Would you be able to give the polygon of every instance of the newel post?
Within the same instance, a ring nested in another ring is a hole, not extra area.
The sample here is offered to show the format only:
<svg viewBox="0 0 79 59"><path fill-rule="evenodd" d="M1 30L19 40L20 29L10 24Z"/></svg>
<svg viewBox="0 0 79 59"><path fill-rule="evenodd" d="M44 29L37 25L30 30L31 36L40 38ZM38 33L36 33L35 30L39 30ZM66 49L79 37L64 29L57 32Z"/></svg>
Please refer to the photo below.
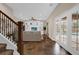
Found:
<svg viewBox="0 0 79 59"><path fill-rule="evenodd" d="M19 53L22 55L23 55L23 23L24 22L20 21L18 23L18 45L17 43Z"/></svg>

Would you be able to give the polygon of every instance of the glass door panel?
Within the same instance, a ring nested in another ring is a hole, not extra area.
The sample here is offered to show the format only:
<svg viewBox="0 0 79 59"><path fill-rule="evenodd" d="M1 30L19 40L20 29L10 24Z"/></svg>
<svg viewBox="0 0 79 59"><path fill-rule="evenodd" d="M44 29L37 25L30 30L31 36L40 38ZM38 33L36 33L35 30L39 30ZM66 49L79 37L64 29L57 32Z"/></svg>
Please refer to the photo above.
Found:
<svg viewBox="0 0 79 59"><path fill-rule="evenodd" d="M79 14L74 14L72 17L72 48L77 51L79 51Z"/></svg>
<svg viewBox="0 0 79 59"><path fill-rule="evenodd" d="M66 44L67 40L66 42L67 38L67 19L65 18L66 19L61 19L61 24L60 22L61 26L61 36L60 34L61 39L61 43Z"/></svg>
<svg viewBox="0 0 79 59"><path fill-rule="evenodd" d="M58 20L56 23L56 40L59 41L60 41L60 22Z"/></svg>

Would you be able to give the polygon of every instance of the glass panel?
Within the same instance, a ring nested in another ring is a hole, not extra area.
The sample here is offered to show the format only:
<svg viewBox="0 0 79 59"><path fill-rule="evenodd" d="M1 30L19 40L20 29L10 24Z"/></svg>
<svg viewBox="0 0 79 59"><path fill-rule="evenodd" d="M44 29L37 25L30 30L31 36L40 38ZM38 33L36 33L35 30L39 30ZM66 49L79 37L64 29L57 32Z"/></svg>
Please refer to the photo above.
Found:
<svg viewBox="0 0 79 59"><path fill-rule="evenodd" d="M76 14L74 19L73 16L74 17L73 15L72 19L73 18L72 20L72 48L77 51L79 50L79 18L76 16L79 14Z"/></svg>
<svg viewBox="0 0 79 59"><path fill-rule="evenodd" d="M67 38L67 19L61 19L61 24L60 22L61 26L61 37L60 35L61 39L61 43L66 44L67 40L66 42Z"/></svg>
<svg viewBox="0 0 79 59"><path fill-rule="evenodd" d="M60 41L60 21L57 20L56 23L56 40L59 41Z"/></svg>

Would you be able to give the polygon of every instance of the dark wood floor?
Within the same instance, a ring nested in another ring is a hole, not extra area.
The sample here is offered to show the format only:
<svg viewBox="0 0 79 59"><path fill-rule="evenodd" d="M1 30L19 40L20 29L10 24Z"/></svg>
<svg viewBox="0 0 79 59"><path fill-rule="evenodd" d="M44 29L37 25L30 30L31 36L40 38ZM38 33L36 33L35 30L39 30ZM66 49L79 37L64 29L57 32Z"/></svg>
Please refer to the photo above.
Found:
<svg viewBox="0 0 79 59"><path fill-rule="evenodd" d="M61 47L54 41L50 40L52 39L47 38L39 42L24 42L24 55L70 55L70 53L69 53Z"/></svg>

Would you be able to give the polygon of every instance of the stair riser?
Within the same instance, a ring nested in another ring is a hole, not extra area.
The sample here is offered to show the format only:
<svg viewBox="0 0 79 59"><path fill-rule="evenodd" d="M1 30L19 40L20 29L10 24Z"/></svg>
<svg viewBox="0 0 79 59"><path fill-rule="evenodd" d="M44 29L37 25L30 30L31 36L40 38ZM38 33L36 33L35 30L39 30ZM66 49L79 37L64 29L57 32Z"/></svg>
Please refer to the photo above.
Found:
<svg viewBox="0 0 79 59"><path fill-rule="evenodd" d="M6 50L0 53L0 55L13 55L13 52L15 51L8 49L6 49Z"/></svg>
<svg viewBox="0 0 79 59"><path fill-rule="evenodd" d="M0 44L0 52L2 52L6 50L6 46L8 45L5 44Z"/></svg>
<svg viewBox="0 0 79 59"><path fill-rule="evenodd" d="M13 53L14 51L10 49L6 49L7 45L5 44L1 44L0 42L0 55L13 55Z"/></svg>
<svg viewBox="0 0 79 59"><path fill-rule="evenodd" d="M1 48L0 47L0 52L2 52L6 50L6 46Z"/></svg>

